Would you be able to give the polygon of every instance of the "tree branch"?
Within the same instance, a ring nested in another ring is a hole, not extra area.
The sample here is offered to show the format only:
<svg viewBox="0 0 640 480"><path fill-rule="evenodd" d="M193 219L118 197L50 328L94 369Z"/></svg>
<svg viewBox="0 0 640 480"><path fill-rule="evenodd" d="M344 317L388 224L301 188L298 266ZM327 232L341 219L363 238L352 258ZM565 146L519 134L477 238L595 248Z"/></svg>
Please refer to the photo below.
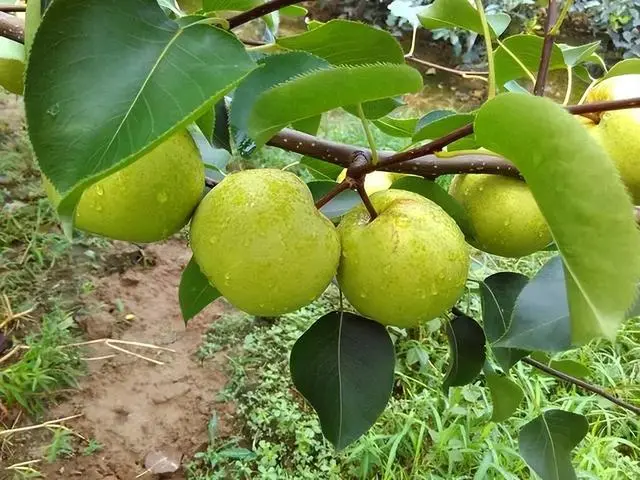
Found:
<svg viewBox="0 0 640 480"><path fill-rule="evenodd" d="M322 197L317 201L315 202L315 206L318 210L320 209L340 193L353 187L353 181L351 178L347 177L344 181L337 185L330 191Z"/></svg>
<svg viewBox="0 0 640 480"><path fill-rule="evenodd" d="M0 37L4 37L22 44L24 43L24 23L21 19L3 12L0 12Z"/></svg>
<svg viewBox="0 0 640 480"><path fill-rule="evenodd" d="M378 215L365 189L364 185L364 181L357 183L356 189L361 198L363 203L368 211L370 218L370 222L376 219Z"/></svg>
<svg viewBox="0 0 640 480"><path fill-rule="evenodd" d="M9 13L14 12L25 12L26 10L26 6L22 5L0 5L0 12L5 12Z"/></svg>
<svg viewBox="0 0 640 480"><path fill-rule="evenodd" d="M556 0L549 0L549 5L547 11L547 18L545 24L545 33L540 61L536 81L533 93L538 96L543 96L546 84L553 45L555 37L553 33L553 29L558 17L558 6Z"/></svg>
<svg viewBox="0 0 640 480"><path fill-rule="evenodd" d="M260 17L285 7L299 3L304 0L271 0L252 9L242 13L229 19L229 29L232 29Z"/></svg>
<svg viewBox="0 0 640 480"><path fill-rule="evenodd" d="M543 363L529 357L527 357L522 359L523 362L559 379L605 398L615 404L640 416L640 407L625 401L604 390L601 388L582 380L555 369Z"/></svg>

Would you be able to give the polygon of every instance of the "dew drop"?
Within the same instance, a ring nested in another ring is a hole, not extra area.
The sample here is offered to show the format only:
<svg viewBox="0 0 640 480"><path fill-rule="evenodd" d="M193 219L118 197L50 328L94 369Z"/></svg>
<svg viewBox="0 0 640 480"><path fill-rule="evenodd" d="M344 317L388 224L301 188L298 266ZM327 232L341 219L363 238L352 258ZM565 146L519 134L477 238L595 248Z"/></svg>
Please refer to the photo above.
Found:
<svg viewBox="0 0 640 480"><path fill-rule="evenodd" d="M98 185L95 189L97 195L102 196L104 195L104 191L103 187L102 187Z"/></svg>
<svg viewBox="0 0 640 480"><path fill-rule="evenodd" d="M504 222L504 226L507 227L510 225L510 221L509 220L505 220Z"/></svg>
<svg viewBox="0 0 640 480"><path fill-rule="evenodd" d="M366 293L362 292L364 293L360 293L360 297L362 298L366 298L367 297Z"/></svg>
<svg viewBox="0 0 640 480"><path fill-rule="evenodd" d="M95 210L99 212L101 212L103 209L102 205L99 205L99 204L95 206Z"/></svg>
<svg viewBox="0 0 640 480"><path fill-rule="evenodd" d="M168 196L166 192L162 191L157 194L157 199L159 203L163 203L167 202L168 198Z"/></svg>
<svg viewBox="0 0 640 480"><path fill-rule="evenodd" d="M433 290L431 293L432 296L436 296L440 294L439 293L437 290Z"/></svg>
<svg viewBox="0 0 640 480"><path fill-rule="evenodd" d="M224 277L224 284L228 286L230 284L230 280L231 276L230 273L226 273Z"/></svg>

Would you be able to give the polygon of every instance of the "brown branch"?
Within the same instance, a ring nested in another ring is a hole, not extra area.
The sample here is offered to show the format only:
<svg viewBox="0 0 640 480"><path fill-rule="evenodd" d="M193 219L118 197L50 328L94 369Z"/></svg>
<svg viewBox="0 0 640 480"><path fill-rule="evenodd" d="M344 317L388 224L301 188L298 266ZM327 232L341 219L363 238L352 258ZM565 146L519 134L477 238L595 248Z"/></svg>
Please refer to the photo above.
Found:
<svg viewBox="0 0 640 480"><path fill-rule="evenodd" d="M363 203L368 211L370 218L370 222L376 219L378 215L365 189L364 185L364 181L357 182L356 189L361 198Z"/></svg>
<svg viewBox="0 0 640 480"><path fill-rule="evenodd" d="M0 11L0 37L4 37L22 44L24 43L24 22L15 16Z"/></svg>
<svg viewBox="0 0 640 480"><path fill-rule="evenodd" d="M551 56L555 37L552 32L554 26L558 18L558 6L556 0L549 0L549 5L547 11L547 16L545 24L545 32L541 56L536 80L533 92L538 96L543 96L546 84Z"/></svg>
<svg viewBox="0 0 640 480"><path fill-rule="evenodd" d="M26 10L26 6L24 5L0 5L0 12L5 12L9 13L16 12L25 12Z"/></svg>
<svg viewBox="0 0 640 480"><path fill-rule="evenodd" d="M344 181L339 184L326 194L317 201L315 203L315 208L320 209L339 194L346 190L347 190L353 187L352 179L347 177Z"/></svg>
<svg viewBox="0 0 640 480"><path fill-rule="evenodd" d="M577 378L555 369L543 363L528 357L522 359L523 362L559 379L577 386L592 393L596 394L610 401L615 404L636 414L640 415L640 406L629 403L602 389L590 383Z"/></svg>
<svg viewBox="0 0 640 480"><path fill-rule="evenodd" d="M299 3L304 0L272 0L262 4L252 9L242 13L229 19L229 29L232 29L260 17L285 7Z"/></svg>
<svg viewBox="0 0 640 480"><path fill-rule="evenodd" d="M587 103L579 105L575 105L567 106L566 108L570 113L581 115L591 113L596 113L623 109L638 108L640 107L640 97L635 97L626 99L606 101Z"/></svg>

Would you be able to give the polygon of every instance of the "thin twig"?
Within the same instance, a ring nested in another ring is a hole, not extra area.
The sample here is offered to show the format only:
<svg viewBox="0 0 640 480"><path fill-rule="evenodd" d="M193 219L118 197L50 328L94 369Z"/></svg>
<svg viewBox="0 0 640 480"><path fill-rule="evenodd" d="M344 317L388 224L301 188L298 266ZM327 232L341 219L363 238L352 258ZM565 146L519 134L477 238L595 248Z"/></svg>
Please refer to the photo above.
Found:
<svg viewBox="0 0 640 480"><path fill-rule="evenodd" d="M488 81L488 100L492 99L496 93L496 79L495 62L492 43L491 30L486 17L482 0L475 0L476 8L478 12L483 31L483 36L486 50L489 74Z"/></svg>
<svg viewBox="0 0 640 480"><path fill-rule="evenodd" d="M120 340L108 338L99 339L82 342L70 344L66 344L57 348L64 348L75 347L99 343L104 343L109 342L115 344L120 344L160 350L167 351L172 353L176 353L176 350L150 344L131 341Z"/></svg>
<svg viewBox="0 0 640 480"><path fill-rule="evenodd" d="M357 107L358 115L360 119L371 153L371 163L374 165L378 164L379 158L374 138L369 125L369 120L367 119L363 109L362 104L358 104Z"/></svg>
<svg viewBox="0 0 640 480"><path fill-rule="evenodd" d="M344 181L337 185L330 191L322 197L317 201L315 203L315 208L320 209L335 197L342 192L352 188L352 180L347 177Z"/></svg>
<svg viewBox="0 0 640 480"><path fill-rule="evenodd" d="M606 101L587 103L579 105L575 105L567 106L566 108L570 113L582 115L586 113L596 113L623 109L638 108L640 107L640 97L635 97L627 99Z"/></svg>
<svg viewBox="0 0 640 480"><path fill-rule="evenodd" d="M488 71L471 71L459 70L428 61L416 58L412 55L406 55L405 59L416 63L422 65L446 72L455 74L460 76L463 78L474 78L482 80L487 82L487 79L480 76L484 76L488 75Z"/></svg>
<svg viewBox="0 0 640 480"><path fill-rule="evenodd" d="M528 357L522 359L523 362L557 378L580 387L585 390L598 395L625 409L640 415L640 407L627 402L594 385L555 369L543 363Z"/></svg>
<svg viewBox="0 0 640 480"><path fill-rule="evenodd" d="M70 420L81 417L85 414L80 413L82 414L78 414L54 420L51 420L40 424L17 428L5 430L0 431L0 436L5 435L9 435L21 432L33 430L61 423Z"/></svg>
<svg viewBox="0 0 640 480"><path fill-rule="evenodd" d="M6 354L4 356L0 357L0 364L1 364L9 359L16 353L21 350L23 349L18 346L15 346Z"/></svg>
<svg viewBox="0 0 640 480"><path fill-rule="evenodd" d="M365 189L363 181L356 183L356 189L361 198L363 203L368 211L370 218L370 222L376 219L378 215Z"/></svg>
<svg viewBox="0 0 640 480"><path fill-rule="evenodd" d="M108 341L107 342L106 340L105 345L113 349L132 356L148 361L157 365L165 365L164 362L159 361L136 353L120 347L114 345Z"/></svg>
<svg viewBox="0 0 640 480"><path fill-rule="evenodd" d="M26 10L26 6L24 5L0 5L0 12L10 13L15 12L25 12Z"/></svg>
<svg viewBox="0 0 640 480"><path fill-rule="evenodd" d="M558 18L558 6L556 0L549 0L549 5L547 11L547 18L545 24L545 33L539 66L536 81L533 92L538 96L543 96L546 84L551 56L555 36L553 32L553 28Z"/></svg>
<svg viewBox="0 0 640 480"><path fill-rule="evenodd" d="M242 13L229 19L229 29L235 28L250 21L258 18L270 13L291 5L299 3L304 0L272 0L262 4L252 9Z"/></svg>

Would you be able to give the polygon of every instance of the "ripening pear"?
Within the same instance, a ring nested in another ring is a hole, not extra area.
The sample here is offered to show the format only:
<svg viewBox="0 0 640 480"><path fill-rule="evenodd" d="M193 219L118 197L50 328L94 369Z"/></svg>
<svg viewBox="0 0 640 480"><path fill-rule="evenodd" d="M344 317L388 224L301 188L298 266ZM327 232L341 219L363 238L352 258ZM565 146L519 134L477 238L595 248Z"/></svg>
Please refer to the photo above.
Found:
<svg viewBox="0 0 640 480"><path fill-rule="evenodd" d="M25 53L24 46L12 40L0 36L0 86L12 93L22 95L24 88L24 75L25 63L24 65Z"/></svg>
<svg viewBox="0 0 640 480"><path fill-rule="evenodd" d="M191 246L197 263L213 285L236 307L253 315L276 316L296 310L310 303L322 294L336 273L340 254L339 237L332 222L316 209L311 193L302 180L292 173L273 169L254 169L231 174L210 191L198 207L191 224Z"/></svg>
<svg viewBox="0 0 640 480"><path fill-rule="evenodd" d="M376 170L366 175L364 187L367 194L371 195L376 192L389 189L395 180L396 180L402 176L401 174L395 174L391 172L381 171ZM344 169L337 178L336 181L341 183L346 177L347 169Z"/></svg>
<svg viewBox="0 0 640 480"><path fill-rule="evenodd" d="M128 166L100 180L85 190L76 210L75 225L78 229L114 239L144 243L162 240L177 232L186 224L202 196L204 188L204 166L198 150L187 130L175 134ZM61 197L48 180L43 177L45 189L52 203L57 206Z"/></svg>
<svg viewBox="0 0 640 480"><path fill-rule="evenodd" d="M479 249L492 254L507 257L521 257L543 249L552 242L551 233L541 212L528 186L521 180L504 176L487 174L459 174L454 177L449 192L465 209L470 220L474 235L472 245Z"/></svg>
<svg viewBox="0 0 640 480"><path fill-rule="evenodd" d="M342 244L342 254L337 279L346 298L362 314L383 324L407 328L416 326L421 322L435 318L453 305L462 293L466 281L469 265L469 250L462 233L455 222L437 204L415 193L401 190L392 189L374 193L370 198L378 216L372 222L364 205L357 206L344 216L338 228Z"/></svg>
<svg viewBox="0 0 640 480"><path fill-rule="evenodd" d="M635 204L640 204L640 108L601 112L594 115L594 120L583 120L590 132L605 149L615 164ZM619 100L636 97L640 97L640 74L627 74L606 79L599 83L587 93L586 103L610 100Z"/></svg>

